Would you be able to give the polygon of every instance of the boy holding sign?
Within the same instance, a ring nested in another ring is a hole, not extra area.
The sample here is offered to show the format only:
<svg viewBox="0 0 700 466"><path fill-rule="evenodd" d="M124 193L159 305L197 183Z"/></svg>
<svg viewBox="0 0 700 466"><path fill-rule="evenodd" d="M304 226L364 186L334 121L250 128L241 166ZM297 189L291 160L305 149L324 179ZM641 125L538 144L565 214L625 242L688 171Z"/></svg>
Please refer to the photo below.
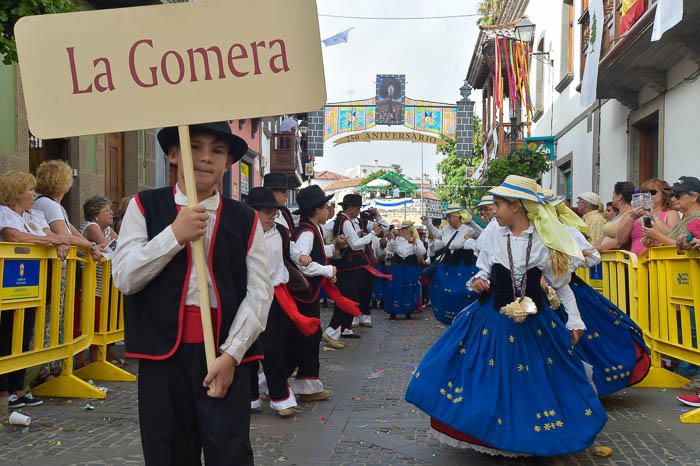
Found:
<svg viewBox="0 0 700 466"><path fill-rule="evenodd" d="M253 456L249 438L250 417L249 410L250 375L248 370L236 370L238 365L262 358L251 347L264 328L272 298L263 231L256 212L248 206L221 196L217 189L226 170L246 153L247 143L234 135L226 122L189 125L198 205L188 208L177 128L171 127L159 131L158 141L172 164L178 168L177 186L141 192L131 202L125 214L113 263L114 282L125 295L125 337L128 356L139 358L139 415L145 463L149 465L199 465L202 451L207 465L253 465ZM196 274L189 242L203 238L207 261L211 317L219 355L207 371Z"/></svg>

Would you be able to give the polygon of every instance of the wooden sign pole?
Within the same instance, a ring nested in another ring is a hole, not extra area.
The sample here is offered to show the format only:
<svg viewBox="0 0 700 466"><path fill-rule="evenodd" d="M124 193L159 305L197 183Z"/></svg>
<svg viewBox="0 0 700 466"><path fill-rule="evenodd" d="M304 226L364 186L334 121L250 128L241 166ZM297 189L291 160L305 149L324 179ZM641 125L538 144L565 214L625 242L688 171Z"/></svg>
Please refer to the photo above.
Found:
<svg viewBox="0 0 700 466"><path fill-rule="evenodd" d="M216 357L215 343L213 333L211 317L211 310L208 289L208 274L205 257L203 239L191 242L191 247L199 292L199 303L204 340L207 368L210 369ZM198 204L196 184L194 175L189 127L185 125L178 126L183 175L188 202L188 206L192 207Z"/></svg>

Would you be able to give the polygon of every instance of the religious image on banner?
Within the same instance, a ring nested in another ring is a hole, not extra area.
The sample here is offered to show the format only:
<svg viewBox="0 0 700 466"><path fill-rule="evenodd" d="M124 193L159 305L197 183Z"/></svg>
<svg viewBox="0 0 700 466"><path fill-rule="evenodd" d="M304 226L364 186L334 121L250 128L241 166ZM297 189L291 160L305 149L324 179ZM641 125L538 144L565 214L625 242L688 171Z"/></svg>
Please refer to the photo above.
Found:
<svg viewBox="0 0 700 466"><path fill-rule="evenodd" d="M376 124L383 125L403 125L404 121L405 78L405 75L377 75L376 80Z"/></svg>

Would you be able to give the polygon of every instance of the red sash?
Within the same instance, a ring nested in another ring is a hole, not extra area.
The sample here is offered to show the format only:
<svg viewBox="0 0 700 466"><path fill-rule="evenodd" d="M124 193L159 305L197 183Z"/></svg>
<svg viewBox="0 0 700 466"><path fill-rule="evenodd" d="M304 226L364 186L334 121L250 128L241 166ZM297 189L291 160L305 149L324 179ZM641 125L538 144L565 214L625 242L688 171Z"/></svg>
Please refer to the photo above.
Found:
<svg viewBox="0 0 700 466"><path fill-rule="evenodd" d="M204 342L200 308L197 306L185 306L184 310L182 336L181 342L187 344L202 343ZM212 329L218 328L218 313L216 308L212 308L211 311Z"/></svg>
<svg viewBox="0 0 700 466"><path fill-rule="evenodd" d="M305 336L313 335L320 327L320 319L306 316L300 313L296 304L285 284L282 284L275 287L274 290L275 297L280 305L280 306L288 316L297 329Z"/></svg>
<svg viewBox="0 0 700 466"><path fill-rule="evenodd" d="M324 278L321 283L321 285L326 292L329 298L331 298L339 309L346 313L356 317L361 315L361 311L357 302L343 296L341 292L336 285L332 283L328 278Z"/></svg>

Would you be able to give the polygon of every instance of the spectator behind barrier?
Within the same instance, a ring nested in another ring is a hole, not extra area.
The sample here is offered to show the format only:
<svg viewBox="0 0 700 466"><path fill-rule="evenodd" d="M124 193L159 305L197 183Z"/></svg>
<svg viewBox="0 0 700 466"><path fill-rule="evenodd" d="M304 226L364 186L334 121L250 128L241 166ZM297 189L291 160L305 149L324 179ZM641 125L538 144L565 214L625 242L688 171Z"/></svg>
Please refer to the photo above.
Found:
<svg viewBox="0 0 700 466"><path fill-rule="evenodd" d="M132 195L127 197L123 197L120 201L114 214L115 214L114 220L114 224L113 228L116 233L119 233L124 216L128 207L130 201L134 196Z"/></svg>
<svg viewBox="0 0 700 466"><path fill-rule="evenodd" d="M80 228L80 232L88 241L93 242L101 246L107 246L117 239L118 235L113 228L114 219L110 200L102 196L94 196L86 201L83 206L83 210L85 221Z"/></svg>
<svg viewBox="0 0 700 466"><path fill-rule="evenodd" d="M618 213L618 211L614 206L613 202L611 201L612 202L607 202L605 210L603 216L605 217L606 221L612 221Z"/></svg>
<svg viewBox="0 0 700 466"><path fill-rule="evenodd" d="M621 223L617 235L618 243L631 243L630 250L638 256L644 253L647 248L657 244L645 235L643 228L653 224L660 233L667 234L681 221L678 212L671 209L671 193L668 183L659 179L650 179L641 184L640 193L650 193L652 201L652 212L645 212L643 208L632 209L630 213Z"/></svg>
<svg viewBox="0 0 700 466"><path fill-rule="evenodd" d="M615 218L606 224L603 229L604 236L595 246L600 252L604 251L620 249L629 250L631 244L627 243L620 243L617 238L617 232L622 222L631 212L631 204L632 196L635 191L634 183L627 181L623 181L615 183L613 194L613 205L618 209L618 213Z"/></svg>
<svg viewBox="0 0 700 466"><path fill-rule="evenodd" d="M41 212L32 210L35 194L35 179L30 173L11 172L0 175L0 240L7 242L17 242L57 246L58 257L65 258L68 252L70 242L68 237L52 233ZM7 417L8 409L16 409L41 405L43 401L23 391L25 384L25 369L0 375L0 422L4 422ZM14 311L6 310L0 313L0 356L6 356L12 353ZM35 309L26 309L24 315L22 342L22 351L30 350L30 343L33 337Z"/></svg>
<svg viewBox="0 0 700 466"><path fill-rule="evenodd" d="M69 251L70 239L67 235L56 234L52 232L42 212L32 208L35 201L35 179L31 174L22 172L8 172L0 176L0 239L5 242L16 242L56 246L58 256L64 260Z"/></svg>
<svg viewBox="0 0 700 466"><path fill-rule="evenodd" d="M61 160L51 160L43 162L38 168L36 175L37 184L35 189L40 193L35 202L35 208L43 212L52 232L70 237L71 244L91 251L93 258L97 260L101 257L101 250L96 243L88 241L80 233L69 221L67 213L60 203L72 186L73 176L71 167L65 162Z"/></svg>
<svg viewBox="0 0 700 466"><path fill-rule="evenodd" d="M678 210L683 215L683 219L667 234L661 232L656 221L651 228L643 228L645 235L651 241L656 242L661 245L674 245L686 238L689 231L688 226L692 224L700 218L700 180L695 177L682 176L671 188L672 194L673 208Z"/></svg>
<svg viewBox="0 0 700 466"><path fill-rule="evenodd" d="M577 204L578 212L588 227L588 236L591 244L596 244L603 236L603 228L606 222L600 211L602 203L598 194L591 192L586 192L579 195L577 199Z"/></svg>

